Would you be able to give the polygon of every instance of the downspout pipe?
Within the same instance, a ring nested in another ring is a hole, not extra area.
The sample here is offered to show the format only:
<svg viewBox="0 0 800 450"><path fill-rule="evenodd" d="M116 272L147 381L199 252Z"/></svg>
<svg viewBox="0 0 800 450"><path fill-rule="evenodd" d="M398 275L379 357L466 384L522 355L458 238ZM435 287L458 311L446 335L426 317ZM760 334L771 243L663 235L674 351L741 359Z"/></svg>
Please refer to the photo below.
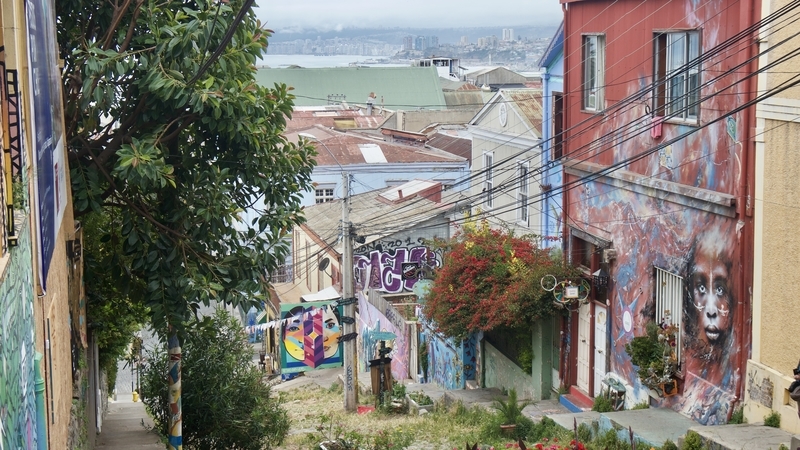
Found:
<svg viewBox="0 0 800 450"><path fill-rule="evenodd" d="M36 351L34 361L35 383L36 422L37 450L47 450L48 446L47 435L47 425L45 393L45 381L41 373L41 362L44 356L40 353Z"/></svg>

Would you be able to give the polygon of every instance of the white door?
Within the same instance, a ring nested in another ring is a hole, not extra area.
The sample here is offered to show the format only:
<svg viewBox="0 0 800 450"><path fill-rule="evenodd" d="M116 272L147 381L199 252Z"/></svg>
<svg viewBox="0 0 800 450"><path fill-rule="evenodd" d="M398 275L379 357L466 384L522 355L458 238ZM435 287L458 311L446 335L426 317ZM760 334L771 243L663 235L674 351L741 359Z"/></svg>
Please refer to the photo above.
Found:
<svg viewBox="0 0 800 450"><path fill-rule="evenodd" d="M584 304L579 308L578 327L577 358L577 386L585 392L589 394L589 373L590 345L591 315L590 313L591 309L589 304Z"/></svg>
<svg viewBox="0 0 800 450"><path fill-rule="evenodd" d="M606 364L607 348L607 334L606 330L607 324L607 307L595 303L595 316L594 353L594 389L593 396L599 396L602 390L601 383L605 377L607 370Z"/></svg>

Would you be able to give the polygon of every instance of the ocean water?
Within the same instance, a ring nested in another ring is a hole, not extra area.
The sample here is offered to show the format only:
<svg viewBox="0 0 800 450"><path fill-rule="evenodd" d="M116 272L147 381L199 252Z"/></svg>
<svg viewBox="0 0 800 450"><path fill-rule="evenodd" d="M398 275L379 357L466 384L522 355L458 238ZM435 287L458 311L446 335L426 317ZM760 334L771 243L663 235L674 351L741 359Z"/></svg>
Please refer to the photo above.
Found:
<svg viewBox="0 0 800 450"><path fill-rule="evenodd" d="M337 55L325 56L303 55L275 55L267 54L262 59L261 65L267 66L271 68L284 68L292 65L296 65L305 68L347 67L352 64L391 67L409 66L412 62L378 63L374 61L384 57L372 57L361 55Z"/></svg>

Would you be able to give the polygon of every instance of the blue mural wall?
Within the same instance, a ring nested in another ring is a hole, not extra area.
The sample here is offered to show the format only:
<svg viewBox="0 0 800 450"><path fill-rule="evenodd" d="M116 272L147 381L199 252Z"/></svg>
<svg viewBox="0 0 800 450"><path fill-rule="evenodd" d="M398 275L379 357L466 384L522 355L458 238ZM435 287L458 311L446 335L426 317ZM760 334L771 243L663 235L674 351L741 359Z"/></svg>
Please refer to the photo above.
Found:
<svg viewBox="0 0 800 450"><path fill-rule="evenodd" d="M425 381L434 383L446 389L465 389L466 381L476 379L478 362L477 351L477 338L474 334L459 344L435 332L428 323L424 323L424 343L427 347L428 353L428 377Z"/></svg>
<svg viewBox="0 0 800 450"><path fill-rule="evenodd" d="M33 300L33 285L31 243L29 230L26 225L21 227L18 246L10 248L11 257L5 276L0 285L0 395L0 449L29 449L36 448L36 422L34 361L35 351Z"/></svg>

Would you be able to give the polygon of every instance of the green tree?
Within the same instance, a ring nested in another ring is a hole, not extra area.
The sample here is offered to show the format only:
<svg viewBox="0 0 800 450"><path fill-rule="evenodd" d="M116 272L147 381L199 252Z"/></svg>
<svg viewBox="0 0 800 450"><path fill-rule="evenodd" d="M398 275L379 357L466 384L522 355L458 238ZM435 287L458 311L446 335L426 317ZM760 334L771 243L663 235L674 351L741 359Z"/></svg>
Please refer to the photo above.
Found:
<svg viewBox="0 0 800 450"><path fill-rule="evenodd" d="M181 399L185 408L186 424L183 435L184 448L199 449L250 449L259 450L280 444L288 433L289 423L286 411L281 407L278 399L270 397L270 388L262 382L262 373L252 362L252 351L241 326L229 313L220 308L215 316L200 319L186 335L183 344L184 361L183 380L186 384ZM148 354L142 382L142 397L159 431L166 434L169 424L170 410L167 405L168 391L164 381L169 364L167 353L161 347Z"/></svg>
<svg viewBox="0 0 800 450"><path fill-rule="evenodd" d="M193 311L213 300L247 309L265 299L267 275L283 262L289 248L282 235L302 221L300 203L302 191L309 190L314 148L289 142L281 134L294 103L286 85L265 88L255 84L255 63L265 51L270 31L262 28L251 9L252 0L224 2L165 0L123 0L108 2L61 0L56 3L58 43L63 61L65 126L75 214L118 214L118 227L108 233L121 244L121 273L143 283L142 300L154 328L168 336L176 370L169 372L180 376L180 337ZM258 216L248 223L241 220L244 210L257 210ZM180 431L180 414L176 415L175 433ZM180 447L179 433L169 444Z"/></svg>

